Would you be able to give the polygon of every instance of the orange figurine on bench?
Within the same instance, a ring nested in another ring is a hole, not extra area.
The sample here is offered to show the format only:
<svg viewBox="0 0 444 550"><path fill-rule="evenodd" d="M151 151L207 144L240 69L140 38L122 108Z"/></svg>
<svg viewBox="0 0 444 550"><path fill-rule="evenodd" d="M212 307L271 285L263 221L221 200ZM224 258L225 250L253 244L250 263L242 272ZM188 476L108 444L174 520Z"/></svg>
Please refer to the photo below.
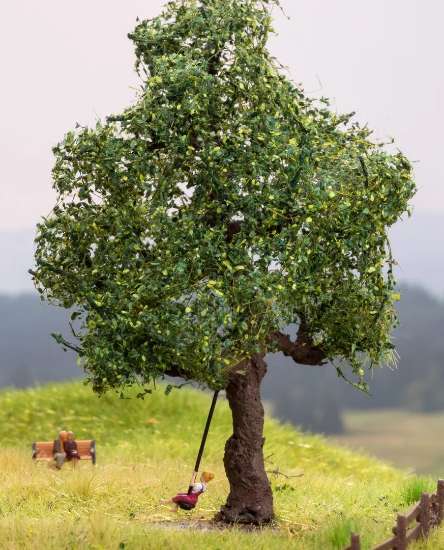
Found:
<svg viewBox="0 0 444 550"><path fill-rule="evenodd" d="M54 440L52 454L53 452L53 457L56 463L56 469L60 470L63 464L66 459L66 453L64 447L65 442L67 438L67 431L60 431L58 439Z"/></svg>

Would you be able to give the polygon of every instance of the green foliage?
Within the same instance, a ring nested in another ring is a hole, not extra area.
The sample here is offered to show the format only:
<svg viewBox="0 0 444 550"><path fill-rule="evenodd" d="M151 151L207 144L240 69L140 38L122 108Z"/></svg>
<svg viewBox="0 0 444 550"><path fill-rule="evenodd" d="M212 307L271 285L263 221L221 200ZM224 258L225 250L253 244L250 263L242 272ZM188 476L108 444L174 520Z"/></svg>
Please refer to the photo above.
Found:
<svg viewBox="0 0 444 550"><path fill-rule="evenodd" d="M428 493L436 491L436 481L430 478L426 478L414 476L414 477L407 479L404 483L401 490L401 496L405 503L409 505L420 501L422 491L423 492Z"/></svg>
<svg viewBox="0 0 444 550"><path fill-rule="evenodd" d="M382 364L394 358L389 332L396 322L393 300L392 260L386 231L406 209L415 189L409 162L400 152L390 153L370 139L370 130L330 110L328 100L314 101L280 71L279 63L266 50L267 38L273 31L268 7L278 1L235 0L171 1L160 16L140 23L130 36L136 47L137 67L144 83L134 105L92 128L79 127L55 147L54 187L58 193L57 205L38 227L36 282L44 297L67 308L75 307L81 326L73 331L80 343L88 379L98 393L160 378L169 371L212 387L223 387L230 368L259 349L269 332L293 322L309 326L312 336L330 358L349 362L360 377L363 361ZM366 391L363 380L356 384Z"/></svg>

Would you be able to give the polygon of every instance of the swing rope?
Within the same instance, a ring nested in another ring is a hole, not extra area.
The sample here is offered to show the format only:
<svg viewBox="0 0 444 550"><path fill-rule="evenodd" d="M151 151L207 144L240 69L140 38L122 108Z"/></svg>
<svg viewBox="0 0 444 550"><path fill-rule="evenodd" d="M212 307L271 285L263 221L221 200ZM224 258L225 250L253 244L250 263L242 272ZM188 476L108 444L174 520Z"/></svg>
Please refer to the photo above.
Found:
<svg viewBox="0 0 444 550"><path fill-rule="evenodd" d="M194 482L195 482L199 469L207 437L212 419L216 404L219 392L217 389L214 393L212 402L208 416L202 439L195 466L192 478L189 487L187 495L190 495L192 491Z"/></svg>

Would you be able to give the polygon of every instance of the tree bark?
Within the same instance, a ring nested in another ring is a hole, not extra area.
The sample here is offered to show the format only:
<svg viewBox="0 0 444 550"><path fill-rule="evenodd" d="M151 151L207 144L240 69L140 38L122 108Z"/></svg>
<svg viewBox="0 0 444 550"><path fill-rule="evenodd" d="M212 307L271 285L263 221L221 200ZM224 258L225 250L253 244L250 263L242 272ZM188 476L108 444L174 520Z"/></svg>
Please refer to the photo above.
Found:
<svg viewBox="0 0 444 550"><path fill-rule="evenodd" d="M263 446L266 441L263 437L264 413L260 395L260 386L267 370L263 353L253 355L250 359L243 361L230 373L226 393L233 419L233 433L226 443L224 459L225 470L230 484L230 491L226 504L222 507L217 519L228 522L259 524L269 522L273 516L273 504L272 491L265 470L263 452Z"/></svg>
<svg viewBox="0 0 444 550"><path fill-rule="evenodd" d="M258 524L269 522L273 517L273 501L271 488L265 471L263 449L265 441L263 437L264 413L260 393L261 383L267 371L267 366L264 360L265 351L262 347L261 353L257 353L237 365L229 374L226 392L233 419L233 433L225 445L224 463L226 474L230 484L230 491L226 503L214 519L228 522ZM296 341L291 341L290 336L277 330L270 332L266 339L266 344L277 344L277 348L286 356L291 357L296 363L314 366L325 364L326 356L321 347L315 345L307 326L300 324ZM185 379L192 379L193 373L184 372L176 365L171 365L165 374L181 377Z"/></svg>

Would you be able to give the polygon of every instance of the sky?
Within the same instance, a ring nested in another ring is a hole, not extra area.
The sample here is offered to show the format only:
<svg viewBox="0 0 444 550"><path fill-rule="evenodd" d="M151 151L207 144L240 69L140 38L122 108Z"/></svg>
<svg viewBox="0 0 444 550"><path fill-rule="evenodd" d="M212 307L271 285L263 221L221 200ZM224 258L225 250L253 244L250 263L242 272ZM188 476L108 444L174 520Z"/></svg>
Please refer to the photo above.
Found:
<svg viewBox="0 0 444 550"><path fill-rule="evenodd" d="M419 274L425 250L436 256L425 268L425 285L432 274L438 282L438 275L429 271L444 265L444 252L438 234L444 234L444 188L442 162L444 115L442 100L444 96L444 34L441 27L444 16L444 1L435 0L282 0L285 15L274 7L277 35L270 42L270 50L287 69L295 82L301 83L312 97L329 97L339 112L355 111L360 122L369 124L377 137L394 136L398 147L415 163L416 178L420 189L413 201L414 216L395 229L398 255L407 258ZM0 4L0 291L26 289L30 283L13 268L31 249L32 243L25 242L23 235L32 235L39 217L51 211L56 196L51 186L52 148L75 124L92 125L98 118L120 111L132 101L139 81L134 69L133 43L126 37L136 24L136 18L149 18L159 13L164 0L77 0L76 4L57 1L14 0ZM417 242L418 258L412 257L412 235Z"/></svg>

